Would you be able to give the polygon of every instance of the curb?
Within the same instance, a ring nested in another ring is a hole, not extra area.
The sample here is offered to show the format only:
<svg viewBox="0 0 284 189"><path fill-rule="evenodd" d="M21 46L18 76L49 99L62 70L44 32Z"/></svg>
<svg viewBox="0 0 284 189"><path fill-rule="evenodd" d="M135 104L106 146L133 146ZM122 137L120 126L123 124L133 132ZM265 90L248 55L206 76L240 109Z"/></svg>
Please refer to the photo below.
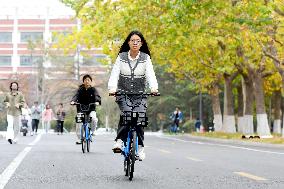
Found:
<svg viewBox="0 0 284 189"><path fill-rule="evenodd" d="M266 147L279 148L284 149L284 144L278 144L264 143L256 142L244 141L249 139L240 140L230 139L225 139L215 138L200 136L196 136L189 134L185 134L181 136L184 136L193 139L197 139L209 142L218 142L226 144L236 144L249 146L260 147Z"/></svg>

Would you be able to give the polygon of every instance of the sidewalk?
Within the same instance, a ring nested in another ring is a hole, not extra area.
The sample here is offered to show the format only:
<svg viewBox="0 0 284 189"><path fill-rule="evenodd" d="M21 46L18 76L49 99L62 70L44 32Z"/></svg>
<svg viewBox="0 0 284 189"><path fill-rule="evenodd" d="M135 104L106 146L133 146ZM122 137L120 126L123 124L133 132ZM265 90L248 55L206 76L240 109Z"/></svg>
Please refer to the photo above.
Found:
<svg viewBox="0 0 284 189"><path fill-rule="evenodd" d="M202 141L211 142L216 142L226 144L234 144L250 146L261 147L269 147L280 148L284 149L284 144L277 144L267 143L259 142L249 141L249 139L242 139L238 140L234 139L226 139L216 138L201 136L196 136L189 134L184 134L180 135L175 135L178 136L184 136L191 139L197 139Z"/></svg>
<svg viewBox="0 0 284 189"><path fill-rule="evenodd" d="M6 131L0 131L0 139L1 139L5 138L6 134Z"/></svg>

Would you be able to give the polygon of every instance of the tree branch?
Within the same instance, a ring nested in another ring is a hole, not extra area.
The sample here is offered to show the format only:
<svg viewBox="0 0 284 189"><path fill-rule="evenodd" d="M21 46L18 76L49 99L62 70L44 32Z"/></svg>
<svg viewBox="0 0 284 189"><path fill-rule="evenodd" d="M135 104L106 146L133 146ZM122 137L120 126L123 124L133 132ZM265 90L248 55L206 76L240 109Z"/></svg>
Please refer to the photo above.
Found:
<svg viewBox="0 0 284 189"><path fill-rule="evenodd" d="M284 12L282 11L277 7L274 9L275 12L282 16L284 16Z"/></svg>
<svg viewBox="0 0 284 189"><path fill-rule="evenodd" d="M272 71L268 71L270 72L264 72L261 74L262 78L265 78L270 76L274 74L276 72Z"/></svg>
<svg viewBox="0 0 284 189"><path fill-rule="evenodd" d="M284 61L282 64L281 62L278 58L269 53L265 50L263 50L265 56L269 57L270 58L276 62L276 63L284 65Z"/></svg>
<svg viewBox="0 0 284 189"><path fill-rule="evenodd" d="M198 54L194 48L192 48L193 53L200 59L200 63L203 65L216 71L219 71L217 69L205 63L204 61Z"/></svg>

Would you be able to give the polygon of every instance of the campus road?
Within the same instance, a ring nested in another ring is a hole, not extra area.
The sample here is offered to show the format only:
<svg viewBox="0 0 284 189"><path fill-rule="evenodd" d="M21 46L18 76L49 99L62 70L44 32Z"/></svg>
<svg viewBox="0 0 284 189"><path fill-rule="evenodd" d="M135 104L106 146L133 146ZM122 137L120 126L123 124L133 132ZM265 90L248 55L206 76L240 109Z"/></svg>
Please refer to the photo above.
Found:
<svg viewBox="0 0 284 189"><path fill-rule="evenodd" d="M58 135L50 133L33 136L21 137L18 144L9 145L5 139L0 139L0 188L11 189L51 189L94 188L98 189L102 188L109 189L117 188L154 189L160 188L165 189L181 188L192 189L198 188L211 189L226 189L231 188L238 189L248 188L267 189L272 188L279 189L284 188L284 147L256 146L227 142L211 141L188 136L146 135L145 140L146 159L141 162L137 162L133 180L129 181L124 175L123 170L123 159L121 155L112 153L111 149L113 144L114 135L110 134L106 134L96 135L95 140L91 147L91 153L82 153L80 145L75 145L75 134L70 134Z"/></svg>

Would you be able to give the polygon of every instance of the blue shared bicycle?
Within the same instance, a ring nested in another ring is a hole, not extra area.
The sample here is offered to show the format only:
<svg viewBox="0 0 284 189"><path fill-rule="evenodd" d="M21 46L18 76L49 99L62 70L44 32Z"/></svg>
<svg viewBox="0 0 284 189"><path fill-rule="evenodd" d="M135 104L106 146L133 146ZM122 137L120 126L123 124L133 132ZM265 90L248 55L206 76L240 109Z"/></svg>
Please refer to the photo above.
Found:
<svg viewBox="0 0 284 189"><path fill-rule="evenodd" d="M90 145L92 141L93 143L93 138L91 134L91 128L90 124L91 122L91 118L89 115L90 111L89 110L91 105L93 105L96 103L91 103L87 105L82 104L78 103L75 103L75 105L78 105L80 111L77 113L76 118L76 123L82 123L81 130L80 128L81 137L82 151L83 153L87 152L85 151L90 152Z"/></svg>
<svg viewBox="0 0 284 189"><path fill-rule="evenodd" d="M133 177L135 161L138 160L138 144L137 127L146 127L148 124L148 119L145 112L139 112L133 111L135 107L137 107L141 104L139 103L135 104L131 104L131 105L126 104L130 107L131 107L131 111L125 111L122 116L123 118L122 124L127 127L128 130L127 139L124 143L124 145L122 149L122 151L114 151L114 153L121 153L124 157L124 168L125 176L128 176L130 181L134 178ZM141 93L137 94L131 93L117 93L113 94L110 94L110 96L123 96L131 101L132 101L132 96L141 96L141 99L148 96L160 96L160 94L158 93Z"/></svg>

